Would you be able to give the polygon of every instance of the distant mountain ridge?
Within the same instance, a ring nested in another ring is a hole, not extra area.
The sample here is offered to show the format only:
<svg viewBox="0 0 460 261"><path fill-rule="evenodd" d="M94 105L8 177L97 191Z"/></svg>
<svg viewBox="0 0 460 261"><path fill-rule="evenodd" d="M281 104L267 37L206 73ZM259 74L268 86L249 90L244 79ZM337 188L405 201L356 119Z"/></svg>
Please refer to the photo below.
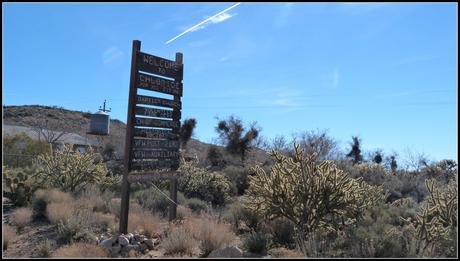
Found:
<svg viewBox="0 0 460 261"><path fill-rule="evenodd" d="M86 112L70 110L55 106L29 105L21 106L3 106L3 125L10 125L32 127L37 126L41 122L48 121L50 126L54 127L53 131L61 131L78 134L83 137L87 137L92 140L97 140L104 144L112 144L115 148L116 153L119 157L123 157L125 140L126 124L119 120L115 119L110 119L110 130L108 136L99 136L87 134L90 124L91 112ZM190 157L197 156L201 165L205 165L207 152L212 144L207 144L192 138L188 143L186 147L186 155ZM264 163L269 159L264 150L256 148L249 153L246 162L248 164ZM222 146L218 146L219 150L224 154L224 158L230 163L238 165L238 157L227 154Z"/></svg>

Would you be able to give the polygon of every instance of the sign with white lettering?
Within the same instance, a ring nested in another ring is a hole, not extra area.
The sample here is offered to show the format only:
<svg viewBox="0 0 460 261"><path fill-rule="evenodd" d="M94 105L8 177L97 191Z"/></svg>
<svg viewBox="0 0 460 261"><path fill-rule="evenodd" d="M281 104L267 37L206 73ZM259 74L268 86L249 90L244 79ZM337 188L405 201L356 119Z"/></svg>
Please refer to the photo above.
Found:
<svg viewBox="0 0 460 261"><path fill-rule="evenodd" d="M134 136L155 139L179 139L179 134L175 133L171 130L158 129L136 128L134 130Z"/></svg>
<svg viewBox="0 0 460 261"><path fill-rule="evenodd" d="M142 73L138 73L137 84L138 88L149 90L156 91L167 94L182 96L182 83L170 80L165 79L158 77L149 75Z"/></svg>
<svg viewBox="0 0 460 261"><path fill-rule="evenodd" d="M152 55L141 52L139 52L139 62L138 66L139 70L155 74L176 79L177 78L182 78L183 67L182 64L176 63L176 62Z"/></svg>
<svg viewBox="0 0 460 261"><path fill-rule="evenodd" d="M162 98L151 97L142 95L137 95L136 98L137 103L140 104L155 106L167 107L177 109L181 109L181 102Z"/></svg>

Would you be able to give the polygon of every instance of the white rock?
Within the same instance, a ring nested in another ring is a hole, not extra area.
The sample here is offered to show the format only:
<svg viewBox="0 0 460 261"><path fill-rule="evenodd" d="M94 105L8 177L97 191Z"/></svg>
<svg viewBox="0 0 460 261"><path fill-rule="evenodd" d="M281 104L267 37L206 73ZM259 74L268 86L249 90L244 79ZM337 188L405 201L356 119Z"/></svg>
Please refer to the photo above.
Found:
<svg viewBox="0 0 460 261"><path fill-rule="evenodd" d="M157 242L156 243L157 239L145 239L143 243L147 245L147 246L150 250L154 248L154 246Z"/></svg>
<svg viewBox="0 0 460 261"><path fill-rule="evenodd" d="M134 237L134 235L132 233L128 233L126 236L130 242Z"/></svg>
<svg viewBox="0 0 460 261"><path fill-rule="evenodd" d="M110 250L112 247L112 240L110 239L106 239L102 241L101 241L100 245L101 245L107 249Z"/></svg>
<svg viewBox="0 0 460 261"><path fill-rule="evenodd" d="M118 242L121 246L125 246L129 244L129 242L128 238L124 237L126 236L120 235L118 238Z"/></svg>
<svg viewBox="0 0 460 261"><path fill-rule="evenodd" d="M209 258L214 257L222 257L227 258L234 257L238 258L243 256L243 251L236 246L231 246L227 247L215 250L211 252L208 256Z"/></svg>

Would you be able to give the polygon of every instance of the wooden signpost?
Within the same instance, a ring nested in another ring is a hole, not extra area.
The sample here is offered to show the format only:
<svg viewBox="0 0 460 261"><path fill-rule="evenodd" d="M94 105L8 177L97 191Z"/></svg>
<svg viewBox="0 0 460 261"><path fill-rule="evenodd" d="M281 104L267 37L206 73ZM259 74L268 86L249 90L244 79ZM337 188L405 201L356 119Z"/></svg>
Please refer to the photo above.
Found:
<svg viewBox="0 0 460 261"><path fill-rule="evenodd" d="M135 39L133 43L130 80L125 151L124 161L125 169L123 177L120 223L119 232L127 234L130 182L150 181L156 179L170 179L170 197L175 203L171 204L169 216L170 221L176 218L177 189L177 169L179 165L179 150L180 146L179 135L181 112L181 104L183 71L182 54L177 52L175 61L140 52L141 42ZM139 89L173 95L174 99L169 99L138 94Z"/></svg>

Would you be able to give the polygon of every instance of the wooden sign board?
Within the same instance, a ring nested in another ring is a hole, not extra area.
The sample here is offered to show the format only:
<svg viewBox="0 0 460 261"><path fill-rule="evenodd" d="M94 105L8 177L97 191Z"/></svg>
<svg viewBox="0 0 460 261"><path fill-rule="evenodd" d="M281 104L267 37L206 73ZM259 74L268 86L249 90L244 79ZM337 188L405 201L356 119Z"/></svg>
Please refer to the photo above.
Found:
<svg viewBox="0 0 460 261"><path fill-rule="evenodd" d="M143 139L139 139L135 138L134 140L133 138L133 148L136 149L169 149L167 150L174 149L179 149L180 143L178 140L161 140Z"/></svg>
<svg viewBox="0 0 460 261"><path fill-rule="evenodd" d="M141 52L139 52L139 62L138 66L139 70L159 75L176 79L177 78L182 78L182 64L176 63L176 62L152 55Z"/></svg>
<svg viewBox="0 0 460 261"><path fill-rule="evenodd" d="M161 109L144 107L140 106L136 106L135 110L135 114L138 115L152 117L167 118L174 119L176 120L180 118L180 111L167 110Z"/></svg>
<svg viewBox="0 0 460 261"><path fill-rule="evenodd" d="M134 122L135 126L155 127L160 128L178 128L181 126L180 125L179 121L169 120L154 119L148 118L143 118L135 117L135 121Z"/></svg>
<svg viewBox="0 0 460 261"><path fill-rule="evenodd" d="M179 134L175 133L171 130L157 129L134 128L134 135L135 137L139 137L155 139L179 139Z"/></svg>
<svg viewBox="0 0 460 261"><path fill-rule="evenodd" d="M148 160L142 161L133 161L131 164L131 170L142 171L151 171L157 169L167 169L174 168L179 166L179 161L175 159L171 158L167 158L167 159L158 160L154 161L146 161Z"/></svg>
<svg viewBox="0 0 460 261"><path fill-rule="evenodd" d="M181 109L181 102L162 98L152 97L141 95L136 95L136 103L141 104L155 106L167 107L177 109Z"/></svg>
<svg viewBox="0 0 460 261"><path fill-rule="evenodd" d="M142 150L135 150L137 151L133 151L133 157L136 159L151 159L170 158L174 158L175 160L179 160L179 156L180 156L179 152L175 151L159 150L148 151Z"/></svg>
<svg viewBox="0 0 460 261"><path fill-rule="evenodd" d="M150 181L156 179L177 179L178 177L178 173L176 172L172 172L164 171L166 172L141 173L131 173L128 177L128 181L131 182L137 182Z"/></svg>
<svg viewBox="0 0 460 261"><path fill-rule="evenodd" d="M182 83L170 80L165 79L158 77L149 75L142 73L138 73L137 84L138 88L140 88L153 91L157 91L162 93L180 96L182 96Z"/></svg>

